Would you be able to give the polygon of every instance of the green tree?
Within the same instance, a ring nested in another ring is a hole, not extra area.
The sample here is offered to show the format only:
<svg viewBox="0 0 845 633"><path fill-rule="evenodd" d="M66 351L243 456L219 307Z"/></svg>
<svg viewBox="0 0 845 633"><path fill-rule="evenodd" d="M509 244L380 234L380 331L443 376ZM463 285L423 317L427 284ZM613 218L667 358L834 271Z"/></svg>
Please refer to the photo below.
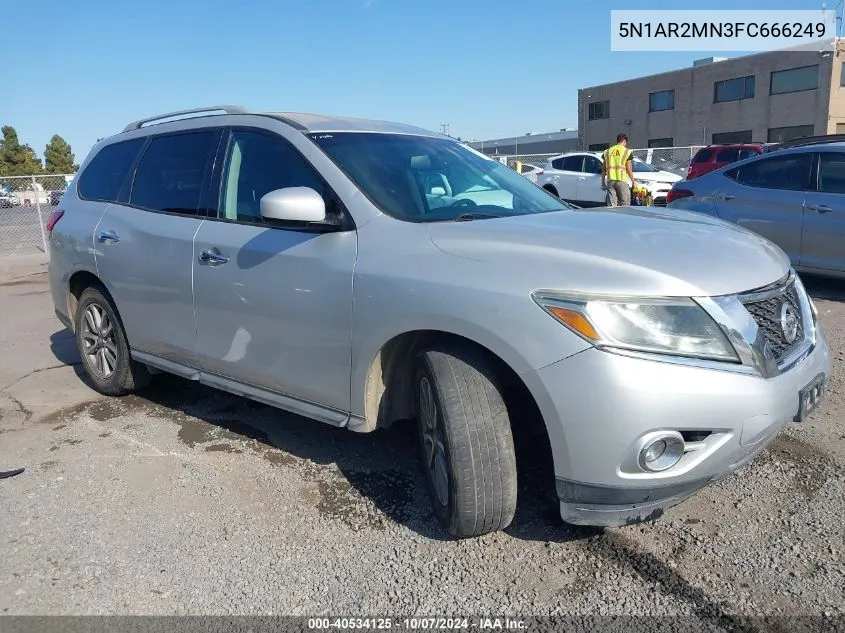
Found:
<svg viewBox="0 0 845 633"><path fill-rule="evenodd" d="M74 164L74 155L69 144L59 135L54 135L46 147L44 152L45 164L45 172L49 174L68 174L73 173L77 170L78 166Z"/></svg>
<svg viewBox="0 0 845 633"><path fill-rule="evenodd" d="M2 139L0 139L0 176L16 176L38 174L42 172L42 164L35 152L28 144L20 144L16 130L11 126L2 126Z"/></svg>

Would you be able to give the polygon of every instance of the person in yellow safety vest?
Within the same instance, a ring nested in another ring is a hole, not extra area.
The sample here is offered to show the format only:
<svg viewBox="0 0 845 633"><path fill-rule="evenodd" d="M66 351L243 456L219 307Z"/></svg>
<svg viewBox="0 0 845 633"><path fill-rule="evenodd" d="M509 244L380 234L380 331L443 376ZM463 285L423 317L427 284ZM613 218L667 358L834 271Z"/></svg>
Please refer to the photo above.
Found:
<svg viewBox="0 0 845 633"><path fill-rule="evenodd" d="M628 137L624 134L618 134L616 140L616 144L607 149L603 154L602 187L607 193L607 206L613 207L618 206L631 206L631 191L635 183L632 168L632 150L628 149ZM630 186L628 182L630 178Z"/></svg>

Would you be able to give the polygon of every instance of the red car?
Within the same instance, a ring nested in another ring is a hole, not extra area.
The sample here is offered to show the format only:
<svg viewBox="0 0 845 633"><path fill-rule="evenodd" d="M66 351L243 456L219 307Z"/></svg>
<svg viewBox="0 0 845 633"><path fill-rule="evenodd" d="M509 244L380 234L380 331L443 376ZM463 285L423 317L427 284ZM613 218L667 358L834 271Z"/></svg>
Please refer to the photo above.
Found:
<svg viewBox="0 0 845 633"><path fill-rule="evenodd" d="M766 152L765 144L759 143L749 143L747 144L713 145L702 148L698 151L691 161L687 176L687 181L694 178L737 161L752 157Z"/></svg>

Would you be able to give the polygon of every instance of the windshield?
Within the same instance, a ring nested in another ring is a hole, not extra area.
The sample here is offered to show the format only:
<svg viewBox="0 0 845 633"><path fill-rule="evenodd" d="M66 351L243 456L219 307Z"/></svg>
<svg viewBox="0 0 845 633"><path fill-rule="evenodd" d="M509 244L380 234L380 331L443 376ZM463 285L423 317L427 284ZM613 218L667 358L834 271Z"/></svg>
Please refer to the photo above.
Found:
<svg viewBox="0 0 845 633"><path fill-rule="evenodd" d="M311 134L312 138L376 205L390 215L403 220L418 222L442 221L532 214L573 208L535 185L508 167L455 141L447 139L396 134L342 132Z"/></svg>
<svg viewBox="0 0 845 633"><path fill-rule="evenodd" d="M633 159L633 163L632 168L634 172L656 172L661 171L639 159Z"/></svg>

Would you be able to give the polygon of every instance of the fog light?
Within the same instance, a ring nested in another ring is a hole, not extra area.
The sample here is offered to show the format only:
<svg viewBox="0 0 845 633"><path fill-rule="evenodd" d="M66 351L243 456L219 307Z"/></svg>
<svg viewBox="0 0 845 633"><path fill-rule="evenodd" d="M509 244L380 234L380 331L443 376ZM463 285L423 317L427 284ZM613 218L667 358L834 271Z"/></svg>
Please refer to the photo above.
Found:
<svg viewBox="0 0 845 633"><path fill-rule="evenodd" d="M649 440L640 451L639 460L640 467L647 471L656 472L665 470L675 465L684 456L684 441L680 434L675 432L662 434Z"/></svg>

